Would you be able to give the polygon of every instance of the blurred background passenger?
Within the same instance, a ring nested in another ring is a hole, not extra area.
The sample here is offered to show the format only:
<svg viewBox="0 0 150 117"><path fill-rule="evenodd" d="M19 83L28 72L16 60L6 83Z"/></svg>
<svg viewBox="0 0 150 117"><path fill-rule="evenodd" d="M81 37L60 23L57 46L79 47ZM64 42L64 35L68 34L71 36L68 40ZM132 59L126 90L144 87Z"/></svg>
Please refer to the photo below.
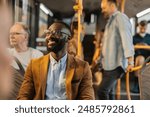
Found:
<svg viewBox="0 0 150 117"><path fill-rule="evenodd" d="M6 99L7 95L8 95L10 90L12 87L11 77L11 73L10 66L11 58L8 53L6 49L8 47L7 45L7 41L8 31L10 30L8 30L11 23L11 15L6 0L1 0L0 3L0 17L1 15L0 20L0 43L1 41L0 46L0 99Z"/></svg>
<svg viewBox="0 0 150 117"><path fill-rule="evenodd" d="M100 61L100 57L102 46L102 40L104 32L104 29L100 30L102 31L97 32L97 35L95 35L95 39L94 41L95 47L95 51L94 53L92 62L91 67L93 78L93 85L95 92L95 98L98 99L97 90L99 85L100 85L102 78L102 67Z"/></svg>
<svg viewBox="0 0 150 117"><path fill-rule="evenodd" d="M29 38L30 32L28 26L21 22L18 22L14 24L10 29L10 37L9 35L10 41L10 45L14 48L9 49L9 51L11 54L13 56L17 58L23 67L25 71L28 64L32 58L37 58L43 56L43 53L36 49L34 49L30 47L28 47ZM12 66L17 69L19 69L18 64L17 66L17 60L15 59L16 61L13 61Z"/></svg>
<svg viewBox="0 0 150 117"><path fill-rule="evenodd" d="M68 53L72 55L81 59L84 59L83 51L83 47L82 43L84 36L84 25L81 25L81 27L80 38L81 44L82 45L78 45L78 25L77 14L75 14L72 20L71 25L72 36L71 40L68 41L68 48L67 46ZM79 46L80 46L81 55L79 56L78 57L78 52Z"/></svg>
<svg viewBox="0 0 150 117"><path fill-rule="evenodd" d="M147 28L148 22L145 20L143 20L138 24L139 32L134 35L133 38L133 44L136 45L144 45L142 46L150 45L150 34L147 33L146 30L147 32ZM143 64L146 58L150 55L150 51L149 50L141 49L136 49L135 52L135 66L138 66ZM130 90L134 93L139 93L139 87L138 80L139 74L139 70L135 72L134 82L134 86L132 90Z"/></svg>

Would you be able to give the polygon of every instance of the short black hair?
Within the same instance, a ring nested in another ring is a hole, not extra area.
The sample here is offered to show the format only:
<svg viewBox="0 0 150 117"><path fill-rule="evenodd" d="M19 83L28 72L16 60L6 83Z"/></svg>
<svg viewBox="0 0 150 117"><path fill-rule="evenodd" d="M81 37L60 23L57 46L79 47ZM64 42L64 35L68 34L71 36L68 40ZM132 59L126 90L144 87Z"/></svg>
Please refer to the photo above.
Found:
<svg viewBox="0 0 150 117"><path fill-rule="evenodd" d="M66 29L67 28L71 33L71 29L69 25L62 21L56 21L51 24L58 23L64 25Z"/></svg>
<svg viewBox="0 0 150 117"><path fill-rule="evenodd" d="M146 20L142 20L139 24L139 25L144 26L146 26L148 22Z"/></svg>

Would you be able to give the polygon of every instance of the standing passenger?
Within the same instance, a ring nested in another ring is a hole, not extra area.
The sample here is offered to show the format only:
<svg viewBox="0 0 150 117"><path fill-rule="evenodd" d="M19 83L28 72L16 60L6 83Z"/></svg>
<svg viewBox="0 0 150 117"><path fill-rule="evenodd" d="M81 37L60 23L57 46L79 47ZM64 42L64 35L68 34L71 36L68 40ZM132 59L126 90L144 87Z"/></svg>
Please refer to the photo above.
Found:
<svg viewBox="0 0 150 117"><path fill-rule="evenodd" d="M150 34L146 33L148 22L144 20L140 22L138 26L139 30L139 32L134 35L133 38L133 44L136 45L141 45L145 46L146 45L150 45ZM149 56L150 56L150 51L148 50L138 49L136 50L135 51L135 66L139 66L143 64L144 64L145 59ZM134 85L133 89L131 91L134 93L139 93L139 87L138 80L139 74L139 70L135 72Z"/></svg>
<svg viewBox="0 0 150 117"><path fill-rule="evenodd" d="M127 69L127 71L131 70L132 67L133 69L134 64L133 60L134 52L133 42L132 39L131 26L130 22L127 16L117 10L117 0L102 0L101 4L102 12L104 13L105 17L109 17L109 19L106 26L102 43L102 58L103 74L103 78L99 88L98 95L99 93L99 99L108 100L113 99L111 93L112 89L114 88L117 81Z"/></svg>

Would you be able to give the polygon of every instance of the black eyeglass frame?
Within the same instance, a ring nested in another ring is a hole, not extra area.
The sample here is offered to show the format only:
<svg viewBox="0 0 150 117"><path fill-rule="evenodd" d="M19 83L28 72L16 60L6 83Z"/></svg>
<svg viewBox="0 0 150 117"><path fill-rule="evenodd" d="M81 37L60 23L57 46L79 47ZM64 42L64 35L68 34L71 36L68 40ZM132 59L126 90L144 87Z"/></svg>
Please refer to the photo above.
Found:
<svg viewBox="0 0 150 117"><path fill-rule="evenodd" d="M70 37L72 36L66 33L61 31L62 30L49 31L51 30L46 30L43 32L47 35L45 36L49 35L47 36L52 35L59 35L57 36L64 34L68 36L69 39Z"/></svg>

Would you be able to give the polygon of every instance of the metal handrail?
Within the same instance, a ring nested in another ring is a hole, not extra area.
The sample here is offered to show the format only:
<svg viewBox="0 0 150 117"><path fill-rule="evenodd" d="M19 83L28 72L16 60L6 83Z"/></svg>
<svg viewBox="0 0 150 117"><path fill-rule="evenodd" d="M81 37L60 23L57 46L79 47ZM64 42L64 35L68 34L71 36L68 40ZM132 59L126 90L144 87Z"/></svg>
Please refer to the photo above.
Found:
<svg viewBox="0 0 150 117"><path fill-rule="evenodd" d="M133 68L131 69L133 70L126 72L126 88L127 96L128 100L131 100L130 90L129 77L129 72L137 71L138 70L142 68L142 66L138 66Z"/></svg>
<svg viewBox="0 0 150 117"><path fill-rule="evenodd" d="M141 66L138 66L131 69L131 71L126 72L126 88L127 96L128 100L131 100L130 90L129 79L129 72L131 72L139 70L142 68L142 64ZM150 62L146 64L147 65L149 65L150 63Z"/></svg>
<svg viewBox="0 0 150 117"><path fill-rule="evenodd" d="M135 45L134 48L137 49L143 49L150 50L150 46L148 45Z"/></svg>
<svg viewBox="0 0 150 117"><path fill-rule="evenodd" d="M129 77L129 72L131 72L139 70L142 68L142 64L141 66L138 66L131 69L131 71L126 72L126 88L127 96L128 100L131 100L130 90ZM135 45L134 48L137 49L146 49L150 50L150 46L144 45ZM148 65L150 64L150 63L145 64Z"/></svg>

